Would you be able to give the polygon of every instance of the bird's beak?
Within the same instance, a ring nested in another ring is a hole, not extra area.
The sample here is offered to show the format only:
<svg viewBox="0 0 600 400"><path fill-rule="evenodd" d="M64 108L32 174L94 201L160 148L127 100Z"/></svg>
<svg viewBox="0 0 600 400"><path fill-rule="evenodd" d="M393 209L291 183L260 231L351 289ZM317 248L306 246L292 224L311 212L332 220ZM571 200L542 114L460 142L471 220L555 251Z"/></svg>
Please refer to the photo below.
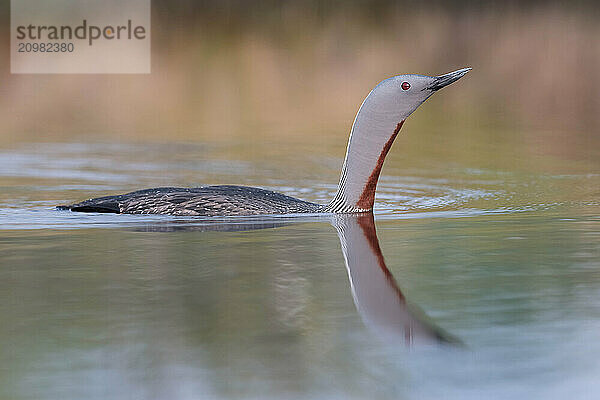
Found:
<svg viewBox="0 0 600 400"><path fill-rule="evenodd" d="M458 80L468 72L472 69L470 68L464 68L459 70L442 75L432 78L434 79L432 83L423 90L426 90L436 91Z"/></svg>

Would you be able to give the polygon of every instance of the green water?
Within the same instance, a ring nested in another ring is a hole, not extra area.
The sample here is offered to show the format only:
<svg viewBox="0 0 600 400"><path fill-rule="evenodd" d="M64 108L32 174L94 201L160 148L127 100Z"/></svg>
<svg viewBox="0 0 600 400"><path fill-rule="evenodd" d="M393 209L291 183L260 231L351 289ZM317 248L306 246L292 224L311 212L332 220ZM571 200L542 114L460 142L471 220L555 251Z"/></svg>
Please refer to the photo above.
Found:
<svg viewBox="0 0 600 400"><path fill-rule="evenodd" d="M265 143L183 143L179 144L97 143L24 143L0 150L0 398L13 399L388 399L468 399L595 398L600 388L600 191L597 151L585 144L567 157L549 150L526 154L503 143L483 140L462 145L424 138L399 143L387 160L378 192L375 220L378 241L388 269L417 319L458 340L462 344L410 343L405 337L386 334L373 322L373 310L361 308L360 287L349 279L335 221L325 217L210 220L174 217L78 214L53 210L55 204L153 186L229 183L264 186L312 201L325 202L334 193L344 144L325 140L315 149L299 143L266 143L278 152L264 150ZM372 292L367 294L385 303L389 299ZM360 248L348 241L346 251Z"/></svg>

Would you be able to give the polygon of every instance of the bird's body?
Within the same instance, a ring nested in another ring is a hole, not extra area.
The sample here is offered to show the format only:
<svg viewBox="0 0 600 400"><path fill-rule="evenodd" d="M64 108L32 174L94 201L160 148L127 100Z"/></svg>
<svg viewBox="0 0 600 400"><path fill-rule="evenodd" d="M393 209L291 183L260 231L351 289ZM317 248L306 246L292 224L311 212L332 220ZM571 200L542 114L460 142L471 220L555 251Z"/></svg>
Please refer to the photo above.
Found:
<svg viewBox="0 0 600 400"><path fill-rule="evenodd" d="M386 156L406 118L436 91L462 77L470 67L447 74L434 77L422 75L402 75L384 80L372 90L361 105L353 124L336 196L328 205L321 205L309 202L264 189L241 186L210 186L195 188L158 188L142 190L125 194L91 199L79 203L58 207L59 209L83 212L94 212L140 214L160 214L206 216L235 216L270 214L341 213L372 212L378 178Z"/></svg>
<svg viewBox="0 0 600 400"><path fill-rule="evenodd" d="M142 190L120 195L95 198L68 206L58 207L72 211L87 212L121 213L134 214L161 214L199 216L239 216L270 214L318 213L323 211L324 206L302 200L272 191L253 187L221 185L192 188L165 187Z"/></svg>

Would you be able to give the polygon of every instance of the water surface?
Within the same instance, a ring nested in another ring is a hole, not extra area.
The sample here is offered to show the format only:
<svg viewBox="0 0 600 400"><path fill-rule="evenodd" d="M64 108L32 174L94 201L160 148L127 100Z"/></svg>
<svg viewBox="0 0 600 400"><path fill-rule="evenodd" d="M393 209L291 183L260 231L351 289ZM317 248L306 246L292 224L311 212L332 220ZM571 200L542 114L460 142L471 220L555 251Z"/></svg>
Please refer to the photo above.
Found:
<svg viewBox="0 0 600 400"><path fill-rule="evenodd" d="M528 161L506 162L508 151L495 143L481 144L479 158L465 160L434 157L443 152L444 144L420 156L389 155L378 190L375 221L326 216L204 219L179 217L78 214L53 210L56 204L147 187L227 183L263 186L315 202L325 202L334 194L341 158L338 145L310 149L297 143L276 143L276 154L247 143L163 143L23 143L0 151L0 397L15 399L245 399L314 398L467 399L594 398L599 390L600 362L600 170L588 148L585 162L542 152ZM503 162L490 161L500 151Z"/></svg>

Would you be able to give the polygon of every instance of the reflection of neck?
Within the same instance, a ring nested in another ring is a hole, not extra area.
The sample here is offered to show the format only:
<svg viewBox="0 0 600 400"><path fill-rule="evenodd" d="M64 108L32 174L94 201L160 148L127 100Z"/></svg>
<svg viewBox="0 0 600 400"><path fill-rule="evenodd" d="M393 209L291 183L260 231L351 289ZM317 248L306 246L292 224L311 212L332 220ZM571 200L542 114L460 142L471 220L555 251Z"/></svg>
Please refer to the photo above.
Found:
<svg viewBox="0 0 600 400"><path fill-rule="evenodd" d="M366 324L386 337L396 341L400 339L409 344L416 339L423 339L427 341L436 341L444 340L437 329L419 320L407 306L406 301L393 276L387 267L379 245L374 222L373 215L370 213L357 216L345 215L336 216L333 223L338 232L351 285L353 297L358 310Z"/></svg>

